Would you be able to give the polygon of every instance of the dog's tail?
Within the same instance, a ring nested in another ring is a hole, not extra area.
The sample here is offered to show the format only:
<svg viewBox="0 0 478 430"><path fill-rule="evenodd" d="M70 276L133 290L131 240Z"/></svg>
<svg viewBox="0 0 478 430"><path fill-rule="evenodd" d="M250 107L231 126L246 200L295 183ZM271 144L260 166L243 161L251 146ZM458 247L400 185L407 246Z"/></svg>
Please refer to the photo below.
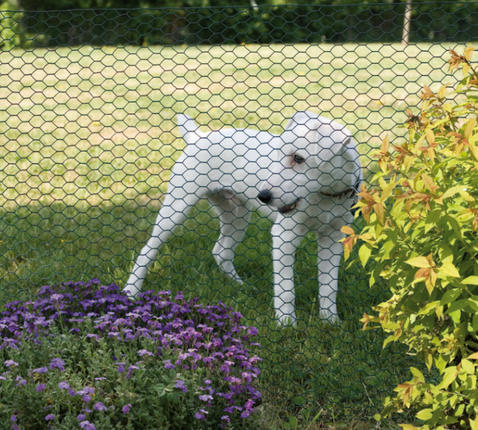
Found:
<svg viewBox="0 0 478 430"><path fill-rule="evenodd" d="M182 137L183 137L187 144L191 144L196 142L202 135L200 131L198 126L192 118L185 114L177 114L177 124L179 128Z"/></svg>

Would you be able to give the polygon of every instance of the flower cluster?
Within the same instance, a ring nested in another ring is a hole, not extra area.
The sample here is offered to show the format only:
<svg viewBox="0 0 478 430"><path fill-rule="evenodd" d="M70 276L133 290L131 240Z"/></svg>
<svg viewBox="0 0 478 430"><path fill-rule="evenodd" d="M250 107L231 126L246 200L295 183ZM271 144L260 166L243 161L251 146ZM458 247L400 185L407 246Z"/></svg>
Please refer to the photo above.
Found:
<svg viewBox="0 0 478 430"><path fill-rule="evenodd" d="M155 396L166 399L162 404L174 401L187 405L196 422L195 428L209 427L228 428L232 421L248 418L256 405L260 402L261 394L254 386L260 372L258 368L260 358L251 351L259 345L251 340L258 333L255 328L241 324L242 315L221 303L214 305L200 305L197 299L186 300L180 292L173 297L169 291L144 292L134 301L125 296L116 285L102 285L96 279L86 283L81 282L42 287L35 301L7 303L0 313L0 394L6 393L8 387L19 395L19 390L30 390L30 396L49 394L39 399L46 428L54 428L55 423L67 423L64 410L75 410L77 428L95 429L95 422L104 423L102 415L109 413L124 420L119 423L142 423L149 411L134 415L135 410L149 404L143 396ZM8 411L12 429L22 428L21 416L26 412L18 409L18 398ZM28 345L40 348L47 344L51 355L44 357L40 353L28 355L25 349ZM66 409L56 403L63 400L69 404ZM69 342L67 347L59 346L59 342ZM52 392L55 396L55 407L52 406Z"/></svg>

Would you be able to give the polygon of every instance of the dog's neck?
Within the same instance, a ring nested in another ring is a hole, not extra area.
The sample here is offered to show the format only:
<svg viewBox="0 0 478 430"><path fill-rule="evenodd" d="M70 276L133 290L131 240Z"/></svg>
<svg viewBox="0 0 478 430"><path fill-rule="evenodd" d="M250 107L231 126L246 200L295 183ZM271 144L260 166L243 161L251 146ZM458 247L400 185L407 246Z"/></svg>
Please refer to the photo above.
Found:
<svg viewBox="0 0 478 430"><path fill-rule="evenodd" d="M323 196L337 198L351 197L356 194L357 191L352 187L349 187L342 191L335 193L331 193L321 192L319 193Z"/></svg>
<svg viewBox="0 0 478 430"><path fill-rule="evenodd" d="M362 180L360 176L356 179L356 183L354 185L344 189L344 190L337 192L327 192L319 191L320 195L328 197L337 198L352 197L356 195L360 192L360 188Z"/></svg>

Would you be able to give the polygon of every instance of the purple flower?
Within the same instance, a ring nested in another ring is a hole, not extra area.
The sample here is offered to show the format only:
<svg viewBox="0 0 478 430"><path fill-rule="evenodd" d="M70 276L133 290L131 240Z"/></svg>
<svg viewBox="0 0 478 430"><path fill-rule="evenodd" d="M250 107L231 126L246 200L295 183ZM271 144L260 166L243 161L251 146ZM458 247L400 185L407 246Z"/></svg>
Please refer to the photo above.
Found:
<svg viewBox="0 0 478 430"><path fill-rule="evenodd" d="M130 365L128 369L127 378L128 379L129 379L134 371L135 370L139 370L139 367L135 365Z"/></svg>
<svg viewBox="0 0 478 430"><path fill-rule="evenodd" d="M200 409L199 411L195 413L194 417L199 420L205 420L208 413L208 411L204 409Z"/></svg>
<svg viewBox="0 0 478 430"><path fill-rule="evenodd" d="M16 386L23 386L27 384L27 381L23 378L21 376L17 376L16 379Z"/></svg>
<svg viewBox="0 0 478 430"><path fill-rule="evenodd" d="M151 352L145 349L142 349L138 351L138 355L141 357L146 356L151 356L155 355Z"/></svg>
<svg viewBox="0 0 478 430"><path fill-rule="evenodd" d="M187 392L187 387L184 381L180 379L178 379L177 381L176 379L175 387L183 391L183 392Z"/></svg>
<svg viewBox="0 0 478 430"><path fill-rule="evenodd" d="M92 396L96 390L92 387L87 386L77 392L77 394L81 396L83 402L88 403L92 400Z"/></svg>
<svg viewBox="0 0 478 430"><path fill-rule="evenodd" d="M55 416L53 414L49 414L45 416L45 421L50 421L54 420Z"/></svg>
<svg viewBox="0 0 478 430"><path fill-rule="evenodd" d="M86 420L81 422L80 421L80 425L81 429L86 430L96 430L96 429L95 425Z"/></svg>
<svg viewBox="0 0 478 430"><path fill-rule="evenodd" d="M117 371L129 378L138 368L144 370L149 360L160 356L177 358L163 360L161 364L168 370L179 368L192 371L199 370L199 375L216 375L223 380L204 379L195 398L208 410L213 407L229 406L230 412L247 417L251 414L254 404L260 397L260 393L253 385L260 373L257 364L262 360L250 351L258 345L250 340L257 335L257 329L241 324L242 316L222 303L215 305L200 305L197 299L187 300L181 292L174 296L168 291L141 293L137 301L129 300L116 285L101 285L97 279L89 282L69 282L54 287L46 286L41 288L36 301L22 302L18 301L5 305L0 313L0 349L18 350L23 342L41 342L43 336L52 335L51 328L58 329L71 337L77 336L79 342L105 339L107 343L120 342L132 348L142 344L142 339L147 339L147 345L158 345L151 350L143 344L136 352L139 362L131 362L122 354L113 358ZM72 396L79 395L84 407L77 417L82 429L91 430L96 427L86 419L94 411L110 410L103 403L93 399L94 388L86 387L76 393L65 380L58 384L59 390L65 390ZM47 366L33 369L28 373L33 376L33 387L39 392L46 390L48 383L36 376L54 370L65 371L65 361L58 357L52 359ZM19 366L14 360L7 360L0 374L0 382L12 379L8 367ZM191 390L184 377L174 381L175 388L184 392ZM206 419L208 412L205 408L196 411L196 419ZM221 420L224 428L231 419L225 408ZM129 414L133 405L126 404L121 407L122 414ZM23 377L17 377L17 385L27 383ZM229 387L225 390L219 389L225 382ZM102 376L93 379L99 381L107 379ZM58 324L60 319L66 322L65 326Z"/></svg>
<svg viewBox="0 0 478 430"><path fill-rule="evenodd" d="M176 366L171 363L171 360L166 360L162 363L164 363L164 368L167 369L174 369L175 367Z"/></svg>
<svg viewBox="0 0 478 430"><path fill-rule="evenodd" d="M51 361L49 366L50 370L57 369L61 371L61 372L65 371L65 362L60 358L53 358Z"/></svg>
<svg viewBox="0 0 478 430"><path fill-rule="evenodd" d="M50 297L52 301L56 301L56 302L62 299L64 297L60 294L52 294Z"/></svg>
<svg viewBox="0 0 478 430"><path fill-rule="evenodd" d="M60 383L59 381L58 387L61 389L65 390L69 390L70 388L69 383L65 381L61 381Z"/></svg>
<svg viewBox="0 0 478 430"><path fill-rule="evenodd" d="M119 362L121 363L116 363L118 373L124 373L125 371L125 363L123 362Z"/></svg>
<svg viewBox="0 0 478 430"><path fill-rule="evenodd" d="M213 396L208 394L202 394L204 395L199 395L199 399L204 402L207 402L213 399Z"/></svg>
<svg viewBox="0 0 478 430"><path fill-rule="evenodd" d="M99 411L106 411L107 409L107 407L101 402L97 402L93 407L94 410Z"/></svg>

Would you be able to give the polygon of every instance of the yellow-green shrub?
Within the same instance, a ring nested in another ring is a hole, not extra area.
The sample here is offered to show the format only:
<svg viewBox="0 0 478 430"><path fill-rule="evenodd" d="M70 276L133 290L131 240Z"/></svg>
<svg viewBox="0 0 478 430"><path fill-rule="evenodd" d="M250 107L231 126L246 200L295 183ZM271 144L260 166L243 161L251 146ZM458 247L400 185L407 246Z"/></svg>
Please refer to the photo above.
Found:
<svg viewBox="0 0 478 430"><path fill-rule="evenodd" d="M478 429L478 392L477 385L478 363L478 189L478 74L471 61L473 48L468 47L462 56L451 50L450 70L462 69L464 78L451 93L445 85L436 94L426 86L422 95L423 107L416 117L409 112L409 137L405 143L391 146L386 139L376 155L379 168L368 187L362 187L358 208L367 223L358 234L348 227L343 227L347 236L344 241L345 256L349 257L352 247L359 244L358 258L369 274L371 286L380 279L391 288L391 297L374 308L375 315L363 315L364 328L380 327L389 335L384 343L402 342L424 362L430 372L425 376L418 368L411 368L412 379L396 386L394 396L386 399L383 414L388 415L411 408L417 411L415 424L400 424L405 429Z"/></svg>

